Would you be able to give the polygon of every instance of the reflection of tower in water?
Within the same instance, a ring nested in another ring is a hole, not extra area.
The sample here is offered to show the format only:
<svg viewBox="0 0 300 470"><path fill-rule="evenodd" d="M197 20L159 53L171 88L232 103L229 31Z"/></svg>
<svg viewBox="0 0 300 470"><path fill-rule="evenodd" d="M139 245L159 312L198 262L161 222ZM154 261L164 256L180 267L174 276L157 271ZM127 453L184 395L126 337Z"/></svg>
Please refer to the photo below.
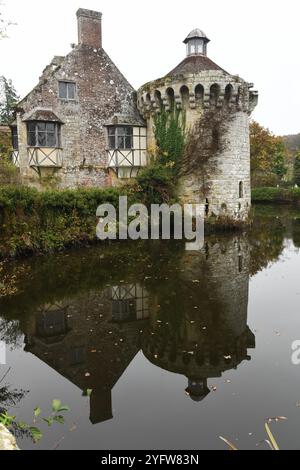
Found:
<svg viewBox="0 0 300 470"><path fill-rule="evenodd" d="M244 360L250 360L246 349L255 347L255 338L247 325L247 317L250 257L247 241L244 237L223 237L218 240L209 239L202 252L187 252L179 259L175 276L170 283L162 285L157 291L157 300L159 307L152 313L149 329L143 333L142 346L145 356L154 364L166 370L186 376L188 380L187 394L195 401L202 401L210 391L206 381L210 378L220 377L223 372L237 367Z"/></svg>

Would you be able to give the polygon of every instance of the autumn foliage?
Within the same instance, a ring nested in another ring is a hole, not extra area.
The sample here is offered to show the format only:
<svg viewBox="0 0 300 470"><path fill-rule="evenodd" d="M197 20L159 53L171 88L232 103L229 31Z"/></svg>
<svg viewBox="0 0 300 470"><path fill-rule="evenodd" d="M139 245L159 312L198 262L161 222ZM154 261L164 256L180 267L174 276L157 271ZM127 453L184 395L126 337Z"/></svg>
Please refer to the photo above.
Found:
<svg viewBox="0 0 300 470"><path fill-rule="evenodd" d="M264 186L275 186L283 180L287 172L287 167L286 165L288 157L285 147L283 137L276 136L267 129L263 127L253 120L250 125L251 158L251 178L253 187Z"/></svg>

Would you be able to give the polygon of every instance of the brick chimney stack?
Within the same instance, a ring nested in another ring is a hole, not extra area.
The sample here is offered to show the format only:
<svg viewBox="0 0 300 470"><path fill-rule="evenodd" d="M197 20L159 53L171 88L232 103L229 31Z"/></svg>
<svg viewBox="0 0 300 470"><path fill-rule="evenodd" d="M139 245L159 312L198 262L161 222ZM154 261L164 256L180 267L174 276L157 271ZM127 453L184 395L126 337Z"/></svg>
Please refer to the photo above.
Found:
<svg viewBox="0 0 300 470"><path fill-rule="evenodd" d="M83 45L96 48L98 49L102 47L102 13L90 10L82 9L77 10L78 28L78 39L79 45Z"/></svg>

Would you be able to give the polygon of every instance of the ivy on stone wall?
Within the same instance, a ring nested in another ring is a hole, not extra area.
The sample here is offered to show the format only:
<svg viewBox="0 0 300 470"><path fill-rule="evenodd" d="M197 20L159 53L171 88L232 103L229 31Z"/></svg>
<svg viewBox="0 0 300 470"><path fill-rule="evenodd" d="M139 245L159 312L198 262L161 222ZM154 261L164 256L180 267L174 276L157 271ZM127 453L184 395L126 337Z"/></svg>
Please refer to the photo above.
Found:
<svg viewBox="0 0 300 470"><path fill-rule="evenodd" d="M158 153L157 157L159 162L166 165L173 166L177 168L180 163L180 160L183 154L186 141L186 119L185 112L178 110L173 106L170 112L165 111L165 109L161 109L160 113L156 114L154 118L154 132L157 145Z"/></svg>
<svg viewBox="0 0 300 470"><path fill-rule="evenodd" d="M152 164L142 170L137 177L137 191L140 193L142 201L149 206L153 204L168 203L175 202L176 198L176 188L181 159L184 151L186 140L186 118L185 113L176 109L174 105L169 113L162 107L160 111L154 118L154 133L156 141L156 147L154 150L154 157Z"/></svg>
<svg viewBox="0 0 300 470"><path fill-rule="evenodd" d="M233 115L230 109L224 107L220 109L214 109L204 110L203 114L189 131L187 135L186 144L181 162L180 171L181 176L197 175L199 179L199 188L204 196L209 192L209 182L217 170L218 164L218 155L225 151L226 147L226 140L225 138L229 123Z"/></svg>

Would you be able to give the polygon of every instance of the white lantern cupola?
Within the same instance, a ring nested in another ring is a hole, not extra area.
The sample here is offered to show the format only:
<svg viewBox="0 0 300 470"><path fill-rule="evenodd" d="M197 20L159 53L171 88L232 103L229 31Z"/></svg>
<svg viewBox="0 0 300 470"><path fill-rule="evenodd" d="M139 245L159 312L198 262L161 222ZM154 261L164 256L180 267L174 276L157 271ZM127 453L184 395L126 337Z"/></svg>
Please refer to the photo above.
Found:
<svg viewBox="0 0 300 470"><path fill-rule="evenodd" d="M208 56L207 55L207 45L210 41L207 37L205 33L199 29L194 29L194 30L190 32L190 33L184 41L187 47L187 56L200 55Z"/></svg>

